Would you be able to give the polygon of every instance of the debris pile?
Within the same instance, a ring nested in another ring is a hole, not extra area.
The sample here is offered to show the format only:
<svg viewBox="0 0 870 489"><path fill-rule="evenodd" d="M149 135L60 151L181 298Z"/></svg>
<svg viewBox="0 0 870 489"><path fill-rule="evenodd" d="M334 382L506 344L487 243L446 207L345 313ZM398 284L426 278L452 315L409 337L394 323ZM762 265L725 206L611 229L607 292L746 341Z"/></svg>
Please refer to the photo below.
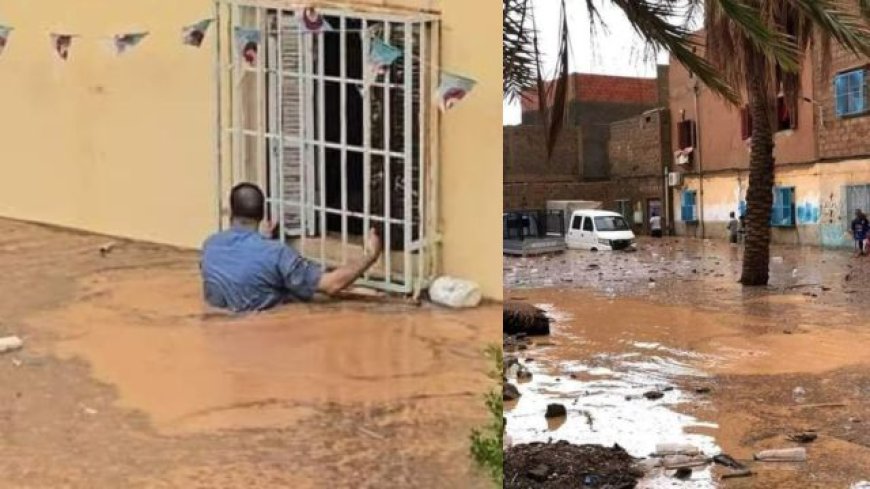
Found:
<svg viewBox="0 0 870 489"><path fill-rule="evenodd" d="M574 445L564 441L553 443L532 443L512 446L505 452L504 467L504 489L525 489L531 487L543 489L575 489L579 487L623 489L633 489L644 473L635 467L636 460L617 444L610 448L598 445Z"/></svg>
<svg viewBox="0 0 870 489"><path fill-rule="evenodd" d="M518 301L506 301L503 306L503 333L509 335L523 334L532 336L541 335L549 335L551 319L546 315L544 311L532 305Z"/></svg>

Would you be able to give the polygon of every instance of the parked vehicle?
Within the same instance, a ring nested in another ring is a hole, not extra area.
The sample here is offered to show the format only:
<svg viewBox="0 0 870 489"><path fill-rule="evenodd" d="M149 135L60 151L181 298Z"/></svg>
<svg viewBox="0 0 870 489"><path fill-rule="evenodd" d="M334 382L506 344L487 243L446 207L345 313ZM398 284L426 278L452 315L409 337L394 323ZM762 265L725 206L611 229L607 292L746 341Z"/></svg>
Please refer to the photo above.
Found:
<svg viewBox="0 0 870 489"><path fill-rule="evenodd" d="M566 237L566 244L569 249L576 249L598 251L621 250L634 249L636 244L636 238L625 218L616 212L585 209L587 210L577 210L572 213L570 224Z"/></svg>
<svg viewBox="0 0 870 489"><path fill-rule="evenodd" d="M564 234L565 221L561 211L529 210L514 210L503 213L503 254L523 256L563 252L566 248Z"/></svg>

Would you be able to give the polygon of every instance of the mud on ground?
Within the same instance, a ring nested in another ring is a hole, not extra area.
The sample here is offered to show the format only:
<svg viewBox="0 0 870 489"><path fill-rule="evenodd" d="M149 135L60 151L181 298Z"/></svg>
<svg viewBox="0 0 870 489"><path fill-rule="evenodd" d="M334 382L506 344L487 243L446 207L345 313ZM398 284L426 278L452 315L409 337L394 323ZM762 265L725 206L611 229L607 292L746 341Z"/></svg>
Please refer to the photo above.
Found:
<svg viewBox="0 0 870 489"><path fill-rule="evenodd" d="M381 301L295 305L274 312L236 318L205 309L201 303L196 253L149 244L119 241L104 258L98 250L109 238L0 219L0 335L17 334L26 340L23 350L0 355L0 470L3 487L21 488L320 487L487 487L487 481L472 465L468 455L468 430L487 421L482 396L491 386L483 348L497 337L499 308L492 306L460 314Z"/></svg>
<svg viewBox="0 0 870 489"><path fill-rule="evenodd" d="M739 287L740 250L718 242L664 239L643 241L638 253L599 253L571 252L547 258L505 259L505 282L510 288L508 298L520 298L545 308L555 319L552 336L519 353L521 364L534 374L531 381L518 383L522 398L506 405L508 434L516 443L564 439L577 443L621 444L634 456L646 456L657 442L692 442L711 455L723 451L750 463L754 477L720 481L721 468L697 470L688 482L660 476L643 481L638 487L833 488L846 488L858 481L870 479L870 338L870 260L854 258L848 251L773 246L771 286L757 290ZM791 433L815 429L819 439L807 445L807 464L752 464L752 454L762 449L799 446L786 438ZM559 401L568 407L568 418L557 424L545 422L542 413L547 403ZM660 390L662 399L644 399L644 392Z"/></svg>

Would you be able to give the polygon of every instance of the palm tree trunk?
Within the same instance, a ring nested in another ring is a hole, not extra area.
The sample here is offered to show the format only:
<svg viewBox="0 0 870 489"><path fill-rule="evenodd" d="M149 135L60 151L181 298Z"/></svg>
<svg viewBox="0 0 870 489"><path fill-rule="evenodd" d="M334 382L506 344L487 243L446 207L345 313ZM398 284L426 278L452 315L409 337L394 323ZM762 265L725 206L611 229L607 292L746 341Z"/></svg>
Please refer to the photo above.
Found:
<svg viewBox="0 0 870 489"><path fill-rule="evenodd" d="M750 173L747 194L747 210L745 218L746 230L744 256L740 282L746 286L767 286L769 275L770 218L773 196L774 171L772 117L774 110L764 78L767 63L759 60L756 64L757 69L747 75L747 86L749 103L753 121L751 140Z"/></svg>

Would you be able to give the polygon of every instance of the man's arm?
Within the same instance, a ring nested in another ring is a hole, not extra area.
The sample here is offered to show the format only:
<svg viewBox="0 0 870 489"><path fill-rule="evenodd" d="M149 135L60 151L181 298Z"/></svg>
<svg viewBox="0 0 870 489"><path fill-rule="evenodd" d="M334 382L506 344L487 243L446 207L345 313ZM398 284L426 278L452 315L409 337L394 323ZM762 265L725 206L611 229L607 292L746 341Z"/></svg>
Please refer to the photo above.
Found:
<svg viewBox="0 0 870 489"><path fill-rule="evenodd" d="M371 249L370 253L357 261L323 274L318 284L318 291L322 292L328 295L334 295L343 290L352 284L370 268L380 257L382 250L382 242L375 229L371 229L369 235L369 245Z"/></svg>

